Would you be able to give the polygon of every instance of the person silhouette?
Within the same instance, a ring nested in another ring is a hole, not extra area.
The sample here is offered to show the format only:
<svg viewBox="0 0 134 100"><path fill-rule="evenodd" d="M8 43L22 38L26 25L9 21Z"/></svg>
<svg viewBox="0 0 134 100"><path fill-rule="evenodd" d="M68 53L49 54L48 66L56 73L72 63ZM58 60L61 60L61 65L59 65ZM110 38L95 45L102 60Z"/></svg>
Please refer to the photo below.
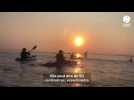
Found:
<svg viewBox="0 0 134 100"><path fill-rule="evenodd" d="M88 52L86 52L88 51L84 52L84 57L87 58Z"/></svg>
<svg viewBox="0 0 134 100"><path fill-rule="evenodd" d="M31 53L30 55L30 51L29 53L26 48L23 48L20 55L21 56L21 60L23 60L29 57L30 57Z"/></svg>
<svg viewBox="0 0 134 100"><path fill-rule="evenodd" d="M71 59L74 59L75 57L74 53L72 51L72 54L70 56Z"/></svg>
<svg viewBox="0 0 134 100"><path fill-rule="evenodd" d="M56 63L59 65L63 65L65 61L64 52L62 50L58 50L60 51L56 54Z"/></svg>
<svg viewBox="0 0 134 100"><path fill-rule="evenodd" d="M132 57L130 57L129 62L131 62L132 64L133 60Z"/></svg>

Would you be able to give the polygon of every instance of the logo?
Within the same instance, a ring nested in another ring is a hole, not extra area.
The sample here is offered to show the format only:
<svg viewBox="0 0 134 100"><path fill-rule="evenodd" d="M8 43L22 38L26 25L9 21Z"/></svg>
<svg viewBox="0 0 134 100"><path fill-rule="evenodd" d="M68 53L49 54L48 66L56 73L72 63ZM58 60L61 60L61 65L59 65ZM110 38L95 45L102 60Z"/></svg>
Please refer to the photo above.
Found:
<svg viewBox="0 0 134 100"><path fill-rule="evenodd" d="M122 22L123 20L123 25L124 27L128 27L132 24L130 23L131 21L131 17L127 15L126 15L124 16L123 16Z"/></svg>

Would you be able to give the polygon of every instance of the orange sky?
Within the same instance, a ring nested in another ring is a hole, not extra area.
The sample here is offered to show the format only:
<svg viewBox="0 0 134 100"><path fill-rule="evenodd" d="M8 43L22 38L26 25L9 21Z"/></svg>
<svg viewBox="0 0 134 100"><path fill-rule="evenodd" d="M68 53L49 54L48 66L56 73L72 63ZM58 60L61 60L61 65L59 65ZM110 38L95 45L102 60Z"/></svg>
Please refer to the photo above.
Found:
<svg viewBox="0 0 134 100"><path fill-rule="evenodd" d="M60 49L62 49L66 51L84 51L88 50L89 52L100 53L133 54L134 54L134 45L133 47L134 40L134 36L133 19L131 22L131 26L128 28L123 27L122 24L122 16L127 15L131 16L132 18L134 17L134 13L130 12L110 12L112 13L104 12L52 12L0 12L0 51L7 50L7 51L12 50L19 50L24 47L29 48L29 49L34 45L38 45L38 51L56 51ZM85 42L83 46L79 48L75 47L73 43L73 37L78 36L76 35L80 35L84 38Z"/></svg>

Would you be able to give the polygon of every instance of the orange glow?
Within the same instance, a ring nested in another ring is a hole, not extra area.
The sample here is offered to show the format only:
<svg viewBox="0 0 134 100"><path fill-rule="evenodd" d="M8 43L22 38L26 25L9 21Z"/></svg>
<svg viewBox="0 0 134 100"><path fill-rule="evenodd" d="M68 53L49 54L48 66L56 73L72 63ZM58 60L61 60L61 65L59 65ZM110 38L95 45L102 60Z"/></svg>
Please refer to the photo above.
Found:
<svg viewBox="0 0 134 100"><path fill-rule="evenodd" d="M79 67L74 69L74 73L80 73L81 71L81 69Z"/></svg>
<svg viewBox="0 0 134 100"><path fill-rule="evenodd" d="M79 65L82 63L79 61L76 63Z"/></svg>
<svg viewBox="0 0 134 100"><path fill-rule="evenodd" d="M76 36L78 37L75 37L74 42L74 44L78 47L82 46L84 43L84 38L80 36Z"/></svg>
<svg viewBox="0 0 134 100"><path fill-rule="evenodd" d="M81 56L81 54L77 53L76 54L76 58L80 58Z"/></svg>

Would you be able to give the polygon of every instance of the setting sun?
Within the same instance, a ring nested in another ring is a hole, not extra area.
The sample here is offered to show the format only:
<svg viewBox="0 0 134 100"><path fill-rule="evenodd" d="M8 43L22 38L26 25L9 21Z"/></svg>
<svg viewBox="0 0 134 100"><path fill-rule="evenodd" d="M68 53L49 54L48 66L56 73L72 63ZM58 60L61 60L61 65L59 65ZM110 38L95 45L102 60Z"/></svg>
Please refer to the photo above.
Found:
<svg viewBox="0 0 134 100"><path fill-rule="evenodd" d="M83 37L79 36L77 36L74 40L75 45L78 47L82 46L84 44L84 40Z"/></svg>

